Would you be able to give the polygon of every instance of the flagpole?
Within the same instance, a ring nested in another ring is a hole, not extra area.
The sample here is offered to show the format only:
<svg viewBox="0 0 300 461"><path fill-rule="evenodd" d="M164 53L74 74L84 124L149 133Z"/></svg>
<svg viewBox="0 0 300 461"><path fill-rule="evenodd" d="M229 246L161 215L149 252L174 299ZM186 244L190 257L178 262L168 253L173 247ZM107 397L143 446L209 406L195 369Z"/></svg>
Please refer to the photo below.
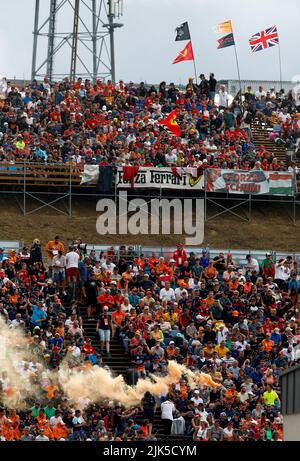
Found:
<svg viewBox="0 0 300 461"><path fill-rule="evenodd" d="M236 60L237 70L239 83L240 91L240 100L242 104L242 90L241 81L239 65L238 57L235 42L234 44L235 56Z"/></svg>
<svg viewBox="0 0 300 461"><path fill-rule="evenodd" d="M195 76L196 86L197 84L197 74L195 61L195 57L193 49L192 40L189 27L188 25L188 29L190 37L191 44L192 48L193 56L193 61Z"/></svg>
<svg viewBox="0 0 300 461"><path fill-rule="evenodd" d="M195 61L194 50L193 52L193 61L195 76L196 84L197 86L197 74ZM193 49L193 44L192 46L192 51ZM192 41L191 39L191 43L192 45Z"/></svg>
<svg viewBox="0 0 300 461"><path fill-rule="evenodd" d="M282 88L282 68L281 53L280 43L278 43L279 58L279 62L280 78L280 91Z"/></svg>

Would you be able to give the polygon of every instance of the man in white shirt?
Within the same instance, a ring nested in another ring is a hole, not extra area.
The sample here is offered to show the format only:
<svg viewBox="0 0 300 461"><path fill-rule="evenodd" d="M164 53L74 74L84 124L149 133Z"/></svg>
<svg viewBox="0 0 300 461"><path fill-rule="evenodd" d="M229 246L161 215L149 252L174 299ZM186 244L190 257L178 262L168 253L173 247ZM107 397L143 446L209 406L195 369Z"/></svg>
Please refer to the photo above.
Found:
<svg viewBox="0 0 300 461"><path fill-rule="evenodd" d="M63 426L65 423L63 421L60 410L56 410L55 413L55 415L50 418L50 424L51 428L55 427L58 423L61 423Z"/></svg>
<svg viewBox="0 0 300 461"><path fill-rule="evenodd" d="M197 389L195 389L192 397L190 400L195 403L195 406L199 406L198 405L203 403L203 399L199 396L199 390Z"/></svg>
<svg viewBox="0 0 300 461"><path fill-rule="evenodd" d="M86 424L84 419L81 414L81 412L80 410L76 410L75 412L75 416L74 416L72 421L74 428L74 432L77 432L81 430Z"/></svg>
<svg viewBox="0 0 300 461"><path fill-rule="evenodd" d="M175 301L175 294L174 289L170 287L170 282L166 282L165 288L162 288L160 291L160 298L163 302L163 300L171 301Z"/></svg>
<svg viewBox="0 0 300 461"><path fill-rule="evenodd" d="M52 264L52 268L53 278L54 282L58 284L58 286L64 285L65 275L66 260L66 256L64 256L62 251L58 251L58 254L53 257Z"/></svg>
<svg viewBox="0 0 300 461"><path fill-rule="evenodd" d="M183 287L178 287L175 289L175 293L176 299L178 302L182 297L182 296L185 292L186 296L188 294L187 290Z"/></svg>
<svg viewBox="0 0 300 461"><path fill-rule="evenodd" d="M40 429L39 431L39 435L34 439L37 441L49 441L49 438L45 435L44 430L45 429Z"/></svg>
<svg viewBox="0 0 300 461"><path fill-rule="evenodd" d="M225 85L221 85L220 87L219 94L219 109L222 108L227 108L228 106L228 93L226 92Z"/></svg>
<svg viewBox="0 0 300 461"><path fill-rule="evenodd" d="M19 314L16 314L16 318L13 320L12 321L9 326L10 328L14 328L16 327L23 326L24 324L24 320L23 322L21 314L17 313Z"/></svg>
<svg viewBox="0 0 300 461"><path fill-rule="evenodd" d="M285 282L289 279L291 271L290 268L285 265L287 261L286 260L286 259L281 258L275 266L275 273L274 282L278 285L280 289L282 289L286 288L285 286Z"/></svg>
<svg viewBox="0 0 300 461"><path fill-rule="evenodd" d="M174 149L169 153L166 153L165 156L165 160L168 166L175 165L176 165L177 161L177 151L178 150Z"/></svg>
<svg viewBox="0 0 300 461"><path fill-rule="evenodd" d="M255 96L257 99L261 99L262 97L266 97L266 93L263 89L263 86L260 85L258 91L256 91Z"/></svg>
<svg viewBox="0 0 300 461"><path fill-rule="evenodd" d="M113 273L113 271L116 266L112 261L113 260L109 257L108 257L106 262L101 265L102 268L105 268L105 270L110 272Z"/></svg>
<svg viewBox="0 0 300 461"><path fill-rule="evenodd" d="M176 409L174 403L170 400L168 399L162 403L161 406L161 418L164 422L165 426L165 435L169 435L171 434L171 430L172 424L174 417L173 415Z"/></svg>
<svg viewBox="0 0 300 461"><path fill-rule="evenodd" d="M217 330L217 335L216 337L218 346L222 341L226 341L228 334L228 328L223 324L221 324Z"/></svg>
<svg viewBox="0 0 300 461"><path fill-rule="evenodd" d="M283 110L283 111L280 112L278 116L279 121L283 123L286 123L287 120L291 119L291 115L288 113L288 109L286 106Z"/></svg>
<svg viewBox="0 0 300 461"><path fill-rule="evenodd" d="M75 283L78 277L78 270L79 258L80 260L79 254L75 251L73 246L69 246L69 251L66 255L66 269L67 283L70 283L71 279Z"/></svg>
<svg viewBox="0 0 300 461"><path fill-rule="evenodd" d="M246 261L247 261L245 265L244 264L244 269L245 273L255 271L258 273L259 273L259 264L257 260L250 255L247 255L246 257Z"/></svg>

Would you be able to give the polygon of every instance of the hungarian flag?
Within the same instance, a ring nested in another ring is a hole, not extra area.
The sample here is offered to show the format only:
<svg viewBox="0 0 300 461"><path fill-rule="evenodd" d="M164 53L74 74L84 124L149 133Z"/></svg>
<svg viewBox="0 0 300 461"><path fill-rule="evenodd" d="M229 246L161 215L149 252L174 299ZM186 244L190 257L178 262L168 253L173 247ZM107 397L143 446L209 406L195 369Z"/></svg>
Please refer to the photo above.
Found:
<svg viewBox="0 0 300 461"><path fill-rule="evenodd" d="M217 33L225 33L229 34L233 32L232 27L231 20L229 20L218 24L218 25L213 27L214 32Z"/></svg>
<svg viewBox="0 0 300 461"><path fill-rule="evenodd" d="M181 133L181 129L176 120L177 120L178 114L176 109L174 109L168 116L165 120L159 121L158 123L163 125L167 127L174 135L180 137Z"/></svg>
<svg viewBox="0 0 300 461"><path fill-rule="evenodd" d="M269 193L275 195L294 195L293 176L291 173L285 172L269 172Z"/></svg>
<svg viewBox="0 0 300 461"><path fill-rule="evenodd" d="M190 34L188 24L189 23L185 22L180 25L180 26L176 28L176 34L175 41L179 41L190 40Z"/></svg>
<svg viewBox="0 0 300 461"><path fill-rule="evenodd" d="M233 33L231 33L219 39L218 40L218 45L217 49L221 49L227 47L233 46L235 44L234 40Z"/></svg>
<svg viewBox="0 0 300 461"><path fill-rule="evenodd" d="M182 61L193 60L194 58L193 50L191 41L189 41L185 48L182 50L173 62L173 64L178 63Z"/></svg>

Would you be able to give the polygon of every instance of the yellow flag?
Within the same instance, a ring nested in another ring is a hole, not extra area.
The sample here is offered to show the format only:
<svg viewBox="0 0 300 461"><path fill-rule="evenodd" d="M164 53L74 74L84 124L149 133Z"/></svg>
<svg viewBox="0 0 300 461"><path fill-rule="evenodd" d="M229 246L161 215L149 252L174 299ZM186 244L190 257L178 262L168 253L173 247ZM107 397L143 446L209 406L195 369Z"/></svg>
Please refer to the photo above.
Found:
<svg viewBox="0 0 300 461"><path fill-rule="evenodd" d="M218 25L213 28L213 29L215 32L216 33L223 33L227 34L232 33L232 25L231 20L229 20L218 24Z"/></svg>

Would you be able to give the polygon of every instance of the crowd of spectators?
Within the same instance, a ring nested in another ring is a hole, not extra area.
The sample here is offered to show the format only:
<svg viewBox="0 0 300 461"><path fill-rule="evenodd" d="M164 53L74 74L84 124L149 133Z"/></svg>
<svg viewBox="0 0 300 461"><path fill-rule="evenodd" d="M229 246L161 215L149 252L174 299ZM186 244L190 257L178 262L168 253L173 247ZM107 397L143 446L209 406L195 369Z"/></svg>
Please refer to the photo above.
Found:
<svg viewBox="0 0 300 461"><path fill-rule="evenodd" d="M193 370L208 373L218 387L202 386L190 389L186 375L169 387L168 393L157 396L147 392L138 407L124 409L121 401L97 402L82 411L63 394L62 389L50 382L42 384L40 400L25 401L26 409L13 409L4 407L0 409L0 440L156 440L155 413L160 410L165 434L184 434L198 441L253 441L283 440L283 424L279 380L280 372L300 361L300 286L296 261L290 256L274 261L268 252L261 262L249 254L243 264L236 263L234 254L221 254L212 258L205 248L201 254L188 253L180 243L171 257L157 256L155 252L148 256L134 254L134 248L87 253L86 246L78 239L68 246L57 236L43 248L37 238L30 248L24 248L19 252L0 249L0 316L8 328L25 331L32 359L20 365L19 373L30 374L34 382L39 379L40 363L56 373L63 358L73 367L107 367L112 338L122 344L132 364L128 374L133 385L140 378L166 375L168 361L173 360ZM0 402L13 386L5 372L0 372ZM95 338L85 337L85 324L96 324Z"/></svg>
<svg viewBox="0 0 300 461"><path fill-rule="evenodd" d="M71 164L81 170L85 164L96 164L122 166L130 165L159 166L217 167L248 170L254 167L273 170L286 169L285 165L263 146L254 145L251 133L251 124L256 117L267 122L274 131L270 136L278 143L299 148L299 127L297 123L298 104L292 93L276 92L272 89L265 91L261 86L256 93L249 87L243 96L239 95L232 99L224 85L218 83L213 73L208 79L201 73L199 85L195 84L194 79L189 77L186 87L179 88L173 83L160 82L159 86L119 82L115 85L109 80L105 83L99 80L95 82L79 79L72 84L67 77L60 82L50 82L47 76L40 82L34 81L26 87L19 89L8 82L7 90L0 101L0 163L13 163L23 159L33 162ZM178 121L181 128L181 137L176 137L158 122L175 108L179 111Z"/></svg>

